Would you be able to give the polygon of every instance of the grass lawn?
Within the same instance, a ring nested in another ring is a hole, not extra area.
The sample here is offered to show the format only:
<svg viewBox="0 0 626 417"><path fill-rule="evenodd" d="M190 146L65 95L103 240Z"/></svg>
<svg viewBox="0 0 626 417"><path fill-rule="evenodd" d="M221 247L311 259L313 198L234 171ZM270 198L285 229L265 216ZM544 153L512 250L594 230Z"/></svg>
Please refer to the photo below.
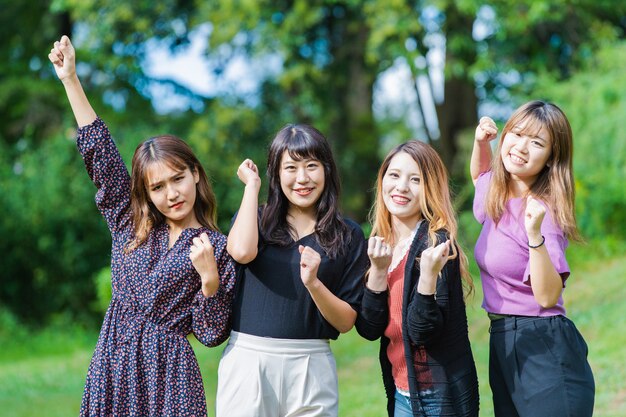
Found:
<svg viewBox="0 0 626 417"><path fill-rule="evenodd" d="M51 417L77 415L87 368L97 336L95 333L49 329L33 335L18 334L10 337L0 329L0 414L4 416L29 417L36 415ZM567 287L566 300L568 315L576 324L588 343L590 350L589 356L596 380L596 403L594 417L626 417L626 334L623 324L626 313L626 259L616 259L611 261L600 261L575 268ZM385 402L378 360L378 342L367 342L352 331L332 344L338 364L340 383L340 416L379 417L385 415ZM493 416L487 376L488 340L488 319L480 307L481 291L479 286L468 307L472 343L479 374L481 401L481 417ZM205 380L209 416L214 416L214 401L217 366L223 347L208 349L194 341L194 345Z"/></svg>

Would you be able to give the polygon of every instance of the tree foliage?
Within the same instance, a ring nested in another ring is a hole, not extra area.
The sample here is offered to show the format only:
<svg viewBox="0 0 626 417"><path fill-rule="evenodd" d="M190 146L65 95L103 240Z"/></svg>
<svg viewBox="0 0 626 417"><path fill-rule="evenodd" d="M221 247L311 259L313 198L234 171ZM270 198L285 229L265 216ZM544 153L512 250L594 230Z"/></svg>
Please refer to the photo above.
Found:
<svg viewBox="0 0 626 417"><path fill-rule="evenodd" d="M78 49L80 77L97 112L108 122L127 162L138 142L156 134L173 133L189 141L203 162L213 183L219 204L219 225L226 232L241 195L241 185L234 174L240 161L249 156L264 170L267 146L275 132L287 122L311 122L329 137L341 166L344 191L343 210L354 219L364 221L373 196L371 190L381 155L397 140L409 139L405 113L387 118L372 109L379 79L390 69L403 65L413 77L404 88L415 92L416 102L408 105L425 125L429 107L434 105L437 129L424 127L415 135L432 143L442 154L457 184L465 182L464 161L469 157L459 143L462 134L475 125L479 109L501 118L522 96L546 97L562 103L576 130L580 222L587 237L607 232L623 237L623 199L617 179L623 174L623 158L612 158L609 163L591 165L580 155L623 155L623 141L617 122L625 99L609 87L624 84L618 69L624 66L622 49L597 55L595 51L624 38L626 2L603 0L554 1L550 2L499 0L487 3L476 0L369 0L277 0L148 1L36 0L29 2L3 2L0 49L5 59L0 66L0 185L0 204L8 210L0 221L1 248L5 254L0 279L0 302L21 316L35 321L64 310L76 316L90 310L95 296L93 276L108 264L110 239L93 203L93 190L71 140L73 123L63 91L45 58L52 44L62 33L71 35ZM220 78L236 58L249 63L249 76L259 81L257 91L243 95L224 89L209 98L189 89L173 78L158 78L146 72L146 57L157 47L176 53L187 51L197 33L206 33L206 71ZM167 90L173 99L186 98L191 109L159 115L150 104L155 85ZM594 132L602 132L608 148L593 148ZM444 77L438 88L439 67Z"/></svg>

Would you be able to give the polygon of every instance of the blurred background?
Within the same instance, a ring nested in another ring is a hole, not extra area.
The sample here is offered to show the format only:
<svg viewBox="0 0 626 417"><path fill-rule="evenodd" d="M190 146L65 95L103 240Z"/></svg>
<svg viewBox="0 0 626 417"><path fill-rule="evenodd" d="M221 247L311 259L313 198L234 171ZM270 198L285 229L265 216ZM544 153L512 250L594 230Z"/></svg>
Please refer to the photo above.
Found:
<svg viewBox="0 0 626 417"><path fill-rule="evenodd" d="M67 34L77 49L77 72L97 113L107 122L128 164L138 143L157 134L172 133L189 141L210 174L219 205L219 224L225 234L243 193L235 172L243 158L252 158L264 173L267 147L275 132L288 122L312 123L329 138L342 173L342 210L366 229L376 173L381 159L393 145L415 137L437 148L449 170L461 227L461 240L470 258L479 227L470 213L473 194L468 167L474 131L479 116L490 115L501 127L513 109L532 98L552 100L566 112L574 129L577 218L586 241L567 250L572 272L565 294L567 310L587 340L597 385L596 416L626 416L626 334L624 330L626 269L626 129L626 2L619 0L507 0L411 1L389 0L164 0L158 1L34 0L23 2L0 0L0 208L0 411L6 416L77 415L86 371L109 296L110 237L93 201L95 189L87 176L74 143L76 127L63 89L46 57L54 41ZM384 416L385 402L377 359L378 344L364 341L353 331L332 344L340 367L340 416ZM481 416L492 416L487 374L488 319L481 309L480 280L474 265L475 296L467 300L471 335L481 382ZM206 383L209 416L213 415L216 369L222 348L208 349L193 341Z"/></svg>

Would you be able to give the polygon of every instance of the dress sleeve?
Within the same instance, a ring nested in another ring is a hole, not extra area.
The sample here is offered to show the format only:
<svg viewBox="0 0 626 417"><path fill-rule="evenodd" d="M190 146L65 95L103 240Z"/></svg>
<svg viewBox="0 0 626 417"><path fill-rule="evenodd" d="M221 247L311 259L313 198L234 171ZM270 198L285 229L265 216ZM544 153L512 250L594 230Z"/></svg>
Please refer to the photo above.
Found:
<svg viewBox="0 0 626 417"><path fill-rule="evenodd" d="M89 176L97 189L95 199L97 207L105 219L112 234L121 230L129 224L130 216L130 177L127 169L105 123L98 117L93 123L78 129L77 145L85 164Z"/></svg>
<svg viewBox="0 0 626 417"><path fill-rule="evenodd" d="M413 290L414 295L409 304L406 318L408 331L410 340L417 345L428 345L437 339L442 332L449 316L450 308L449 300L453 280L460 280L460 274L458 258L448 261L442 270L441 275L437 280L436 291L435 295L424 295L417 292L417 283Z"/></svg>
<svg viewBox="0 0 626 417"><path fill-rule="evenodd" d="M382 336L388 324L389 316L389 306L388 302L389 292L385 291L376 293L365 287L363 295L355 324L358 333L367 340L375 340Z"/></svg>
<svg viewBox="0 0 626 417"><path fill-rule="evenodd" d="M481 174L477 180L475 186L475 193L473 203L473 210L474 216L479 223L484 224L486 218L485 203L487 194L489 187L490 181L492 174L490 170L486 172Z"/></svg>
<svg viewBox="0 0 626 417"><path fill-rule="evenodd" d="M197 339L203 344L209 347L217 346L222 343L228 338L231 327L232 303L236 278L235 264L226 249L226 236L213 232L211 241L214 247L220 283L218 290L213 296L204 297L201 290L196 294L192 314L192 330Z"/></svg>

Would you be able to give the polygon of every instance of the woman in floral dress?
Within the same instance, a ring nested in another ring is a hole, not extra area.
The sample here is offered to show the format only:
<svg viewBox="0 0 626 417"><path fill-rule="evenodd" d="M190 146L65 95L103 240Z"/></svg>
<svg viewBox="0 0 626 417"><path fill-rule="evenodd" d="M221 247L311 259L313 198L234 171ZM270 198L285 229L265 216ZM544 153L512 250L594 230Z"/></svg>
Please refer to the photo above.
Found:
<svg viewBox="0 0 626 417"><path fill-rule="evenodd" d="M138 146L132 161L132 172L130 176L104 122L96 114L85 95L75 70L75 51L67 35L54 44L48 57L63 84L79 127L77 143L89 175L97 188L96 203L112 234L112 300L106 313L96 348L89 368L80 411L80 416L206 416L206 401L198 363L186 336L192 333L206 346L216 346L227 338L230 327L231 304L235 277L233 262L225 249L226 239L215 226L215 199L205 172L190 148L181 139L166 135L149 139Z"/></svg>

